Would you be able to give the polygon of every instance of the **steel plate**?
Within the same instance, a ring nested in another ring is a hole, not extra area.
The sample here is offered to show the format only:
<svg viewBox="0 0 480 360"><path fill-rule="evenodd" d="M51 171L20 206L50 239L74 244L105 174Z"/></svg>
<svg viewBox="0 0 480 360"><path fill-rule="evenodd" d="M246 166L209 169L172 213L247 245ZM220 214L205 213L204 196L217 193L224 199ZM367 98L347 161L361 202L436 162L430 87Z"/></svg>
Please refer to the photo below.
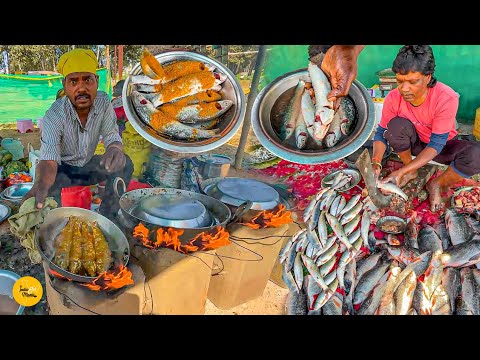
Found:
<svg viewBox="0 0 480 360"><path fill-rule="evenodd" d="M375 113L373 101L363 85L357 79L353 82L349 93L349 97L356 107L356 123L352 132L332 148L322 149L299 149L281 140L271 120L278 118L279 114L284 111L287 100L300 79L310 81L308 70L305 68L284 74L276 79L261 91L255 100L252 110L252 127L257 138L265 148L277 156L288 161L303 164L320 164L340 160L353 153L367 141L373 131L375 123Z"/></svg>
<svg viewBox="0 0 480 360"><path fill-rule="evenodd" d="M219 124L220 131L220 137L195 141L177 140L162 135L158 133L140 119L130 99L130 95L134 87L129 77L125 81L123 88L122 95L123 106L127 117L134 128L141 136L153 144L163 149L174 151L180 153L199 153L212 150L224 144L232 138L239 129L244 119L246 107L246 102L244 93L240 84L235 75L223 64L200 53L185 51L170 51L155 55L155 57L162 65L177 60L193 60L205 62L216 67L216 70L224 74L228 77L222 85L221 95L223 100L229 100L233 101L232 107L222 116L222 120ZM133 69L130 75L138 75L143 73L139 62Z"/></svg>
<svg viewBox="0 0 480 360"><path fill-rule="evenodd" d="M9 217L11 213L11 208L4 204L0 203L0 223L1 223Z"/></svg>
<svg viewBox="0 0 480 360"><path fill-rule="evenodd" d="M10 186L3 190L2 195L5 198L9 200L18 200L22 199L25 194L33 187L33 182L25 182L27 183L22 183L14 184Z"/></svg>

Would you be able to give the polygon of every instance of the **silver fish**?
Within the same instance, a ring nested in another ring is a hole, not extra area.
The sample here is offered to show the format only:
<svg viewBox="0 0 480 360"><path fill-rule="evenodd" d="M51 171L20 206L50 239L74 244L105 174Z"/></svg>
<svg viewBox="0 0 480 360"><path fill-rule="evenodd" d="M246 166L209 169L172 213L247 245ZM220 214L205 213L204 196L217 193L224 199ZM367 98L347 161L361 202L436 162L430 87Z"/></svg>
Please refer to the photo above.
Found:
<svg viewBox="0 0 480 360"><path fill-rule="evenodd" d="M340 215L339 214L343 209L346 205L346 202L345 197L342 196L338 205L336 214L334 215L336 216Z"/></svg>
<svg viewBox="0 0 480 360"><path fill-rule="evenodd" d="M353 232L352 233L348 235L348 239L351 244L353 245L361 236L361 229L359 228Z"/></svg>
<svg viewBox="0 0 480 360"><path fill-rule="evenodd" d="M319 250L315 255L316 259L317 258L327 251L332 247L335 242L337 238L334 234L333 234L328 237L325 245L323 249Z"/></svg>
<svg viewBox="0 0 480 360"><path fill-rule="evenodd" d="M460 270L461 280L461 297L457 309L457 315L480 315L480 294L476 281L470 268L463 268Z"/></svg>
<svg viewBox="0 0 480 360"><path fill-rule="evenodd" d="M376 312L377 315L395 315L395 304L393 295L395 286L399 276L401 272L401 268L397 266L390 269L390 272L386 287L377 309Z"/></svg>
<svg viewBox="0 0 480 360"><path fill-rule="evenodd" d="M287 255L291 247L299 240L300 236L306 232L306 229L301 229L293 235L285 245L284 247L279 254L280 263L284 263L282 262L285 261Z"/></svg>
<svg viewBox="0 0 480 360"><path fill-rule="evenodd" d="M373 315L377 309L379 305L387 287L387 281L390 276L390 270L384 274L378 282L365 300L361 305L357 313L359 315Z"/></svg>
<svg viewBox="0 0 480 360"><path fill-rule="evenodd" d="M286 273L290 272L293 268L295 259L297 254L296 246L295 245L291 247L291 248L287 253L285 262L284 263L284 270ZM298 241L297 244L299 243Z"/></svg>
<svg viewBox="0 0 480 360"><path fill-rule="evenodd" d="M376 266L366 272L360 279L356 287L353 303L354 305L361 304L367 297L381 278L385 273L390 264L390 261L380 261Z"/></svg>
<svg viewBox="0 0 480 360"><path fill-rule="evenodd" d="M404 279L412 273L414 274L415 278L417 278L424 274L430 264L433 255L433 251L427 251L419 256L413 261L403 269L398 278L398 280L393 291L395 292Z"/></svg>
<svg viewBox="0 0 480 360"><path fill-rule="evenodd" d="M300 289L299 289L297 284L291 271L287 272L283 271L282 274L282 279L285 283L291 292L300 292Z"/></svg>
<svg viewBox="0 0 480 360"><path fill-rule="evenodd" d="M305 90L305 83L303 80L299 80L295 88L294 93L287 106L284 112L284 114L280 128L280 139L284 141L288 140L293 134L295 130L295 125L301 111L301 102L302 96Z"/></svg>
<svg viewBox="0 0 480 360"><path fill-rule="evenodd" d="M315 301L314 306L312 310L317 310L323 307L328 300L335 294L335 290L337 289L338 285L338 280L336 277L333 282L328 286L329 291L325 292L326 291L321 291Z"/></svg>
<svg viewBox="0 0 480 360"><path fill-rule="evenodd" d="M398 195L406 201L408 200L408 196L405 194L403 190L396 185L390 182L386 183L383 183L379 181L377 183L377 188L384 190L390 193L393 193Z"/></svg>
<svg viewBox="0 0 480 360"><path fill-rule="evenodd" d="M419 226L416 221L416 218L409 218L406 228L405 233L405 244L410 247L418 249L419 247L418 242Z"/></svg>
<svg viewBox="0 0 480 360"><path fill-rule="evenodd" d="M160 133L174 137L178 139L184 139L189 140L197 138L202 139L218 137L217 132L212 130L204 130L194 129L172 118L168 117L156 109L151 102L146 99L138 91L132 91L131 96L132 102L137 112L143 121Z"/></svg>
<svg viewBox="0 0 480 360"><path fill-rule="evenodd" d="M433 295L434 301L433 310L432 315L450 315L454 312L452 312L449 300L448 295L442 285L439 285L435 290Z"/></svg>
<svg viewBox="0 0 480 360"><path fill-rule="evenodd" d="M422 229L419 232L418 237L418 241L419 251L422 253L430 250L433 251L439 250L443 250L442 242L435 231L434 228L428 225L424 225Z"/></svg>
<svg viewBox="0 0 480 360"><path fill-rule="evenodd" d="M414 261L421 254L417 249L411 248L405 245L396 246L392 246L386 245L386 248L389 253L393 258L406 265L408 265Z"/></svg>
<svg viewBox="0 0 480 360"><path fill-rule="evenodd" d="M354 315L353 299L353 295L355 290L356 284L355 277L356 279L356 262L353 258L346 266L344 276L344 280L345 288L347 295L344 302L346 309L350 315Z"/></svg>
<svg viewBox="0 0 480 360"><path fill-rule="evenodd" d="M354 207L356 206L359 201L361 197L361 194L356 194L347 202L345 206L337 215L337 216L341 215L340 216L346 213Z"/></svg>
<svg viewBox="0 0 480 360"><path fill-rule="evenodd" d="M313 139L317 146L321 147L323 138L319 138L323 135L320 127L315 127L315 105L314 105L310 95L306 90L302 96L301 104L303 119L306 125L307 131L311 138Z"/></svg>
<svg viewBox="0 0 480 360"><path fill-rule="evenodd" d="M465 219L462 214L457 213L455 210L448 208L445 212L445 221L446 227L449 233L452 244L455 245L468 241L474 236L473 231L471 227L467 223Z"/></svg>
<svg viewBox="0 0 480 360"><path fill-rule="evenodd" d="M348 236L352 233L354 229L356 229L361 220L361 218L359 214L357 214L354 218L344 225L344 231L347 236Z"/></svg>
<svg viewBox="0 0 480 360"><path fill-rule="evenodd" d="M347 223L353 219L357 214L359 214L363 207L363 204L360 202L350 210L341 216L340 221L341 225L343 225Z"/></svg>
<svg viewBox="0 0 480 360"><path fill-rule="evenodd" d="M322 202L318 201L315 206L314 210L309 222L308 223L308 228L313 231L317 226L320 219L320 216L322 211L321 207L321 203Z"/></svg>
<svg viewBox="0 0 480 360"><path fill-rule="evenodd" d="M288 293L286 301L286 315L306 315L308 311L307 306L307 300L306 295L302 292L296 292L292 291Z"/></svg>
<svg viewBox="0 0 480 360"><path fill-rule="evenodd" d="M394 293L395 309L395 315L406 315L412 307L413 297L417 282L415 272L410 271L406 277L400 282L397 288Z"/></svg>
<svg viewBox="0 0 480 360"><path fill-rule="evenodd" d="M444 251L442 255L442 261L445 267L463 267L473 265L480 262L480 240L471 240L466 242L460 243L451 247Z"/></svg>
<svg viewBox="0 0 480 360"><path fill-rule="evenodd" d="M295 124L295 137L296 145L298 149L303 149L306 145L308 138L308 133L307 126L303 118L303 115L301 111L297 118Z"/></svg>
<svg viewBox="0 0 480 360"><path fill-rule="evenodd" d="M321 266L328 262L328 261L332 259L336 253L339 247L339 245L338 244L334 244L334 245L317 257L316 264L317 266Z"/></svg>
<svg viewBox="0 0 480 360"><path fill-rule="evenodd" d="M340 203L340 200L344 197L340 194L335 198L330 207L329 211L331 215L336 216L338 207Z"/></svg>
<svg viewBox="0 0 480 360"><path fill-rule="evenodd" d="M433 299L428 297L427 292L426 286L423 281L418 281L415 288L412 301L412 305L416 312L421 315L432 315L433 311L433 306L432 301Z"/></svg>
<svg viewBox="0 0 480 360"><path fill-rule="evenodd" d="M368 240L368 236L370 229L371 219L369 214L367 210L364 210L362 214L361 223L361 234L363 241L365 247L368 248L369 246Z"/></svg>
<svg viewBox="0 0 480 360"><path fill-rule="evenodd" d="M340 103L340 107L343 111L345 115L345 117L342 121L341 126L341 131L344 136L346 136L350 134L355 119L356 113L355 105L353 103L349 98L345 97L343 97Z"/></svg>
<svg viewBox="0 0 480 360"><path fill-rule="evenodd" d="M315 106L315 121L316 123L320 122L322 125L326 125L332 122L334 114L333 106L333 102L327 100L327 95L331 90L331 86L329 81L324 72L315 64L309 61L308 70L313 88L315 92L315 97L316 101Z"/></svg>
<svg viewBox="0 0 480 360"><path fill-rule="evenodd" d="M433 226L434 229L441 241L443 250L445 250L451 246L450 236L444 222L440 222L442 223L438 223Z"/></svg>
<svg viewBox="0 0 480 360"><path fill-rule="evenodd" d="M324 140L325 142L325 146L329 148L334 147L340 140L342 135L341 130L341 125L345 118L345 115L341 107L335 112L334 116Z"/></svg>
<svg viewBox="0 0 480 360"><path fill-rule="evenodd" d="M303 215L303 219L305 223L308 223L313 214L314 211L316 206L319 201L316 197L312 197L308 205L305 209Z"/></svg>
<svg viewBox="0 0 480 360"><path fill-rule="evenodd" d="M326 222L325 212L326 211L322 210L319 217L318 224L318 228L317 226L318 231L319 239L323 246L326 246L327 241L328 237L328 230Z"/></svg>
<svg viewBox="0 0 480 360"><path fill-rule="evenodd" d="M302 255L301 253L297 253L294 263L294 278L298 288L300 289L302 288L303 278L303 266L301 257Z"/></svg>
<svg viewBox="0 0 480 360"><path fill-rule="evenodd" d="M365 259L361 261L357 262L356 277L355 282L358 284L359 281L363 275L365 273L376 266L378 262L384 253L383 252L379 252L371 255Z"/></svg>
<svg viewBox="0 0 480 360"><path fill-rule="evenodd" d="M343 302L344 296L338 292L335 292L330 298L330 299L326 301L322 308L323 315L342 315Z"/></svg>
<svg viewBox="0 0 480 360"><path fill-rule="evenodd" d="M342 243L344 243L348 250L349 250L353 247L352 246L348 240L348 238L345 233L339 221L334 217L328 213L326 213L326 216L327 220L335 234Z"/></svg>
<svg viewBox="0 0 480 360"><path fill-rule="evenodd" d="M323 290L323 291L327 293L331 291L328 287L324 280L324 276L321 275L319 268L318 268L313 260L304 255L301 255L303 262L305 265L309 273L311 274L313 278L317 283Z"/></svg>
<svg viewBox="0 0 480 360"><path fill-rule="evenodd" d="M228 111L234 103L230 100L221 100L216 102L193 104L195 105L187 105L178 110L174 104L166 104L162 105L157 109L169 115L176 118L175 119L185 124L194 124L200 122L205 122L219 117Z"/></svg>
<svg viewBox="0 0 480 360"><path fill-rule="evenodd" d="M332 188L325 196L324 200L322 200L322 204L321 206L322 210L328 211L330 206L336 197L337 196L337 192Z"/></svg>
<svg viewBox="0 0 480 360"><path fill-rule="evenodd" d="M458 269L449 267L444 269L443 274L442 281L442 285L446 292L448 296L452 313L454 313L456 309L456 300L461 290L461 281L460 272Z"/></svg>

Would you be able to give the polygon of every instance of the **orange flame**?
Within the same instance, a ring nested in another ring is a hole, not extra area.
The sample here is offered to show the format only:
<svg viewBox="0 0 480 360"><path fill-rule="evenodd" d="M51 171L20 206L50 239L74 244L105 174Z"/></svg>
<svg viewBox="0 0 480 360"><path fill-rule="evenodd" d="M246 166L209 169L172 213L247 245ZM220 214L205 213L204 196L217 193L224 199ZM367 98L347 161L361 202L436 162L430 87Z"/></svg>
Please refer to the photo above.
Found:
<svg viewBox="0 0 480 360"><path fill-rule="evenodd" d="M102 273L90 283L81 283L80 285L84 286L94 291L119 289L127 285L134 284L132 277L132 273L122 264L119 268L113 271L106 271Z"/></svg>
<svg viewBox="0 0 480 360"><path fill-rule="evenodd" d="M279 204L278 206L271 210L264 210L252 218L248 223L240 223L247 226L253 229L265 228L270 227L279 227L282 225L290 223L293 221L291 217L291 212L286 210L285 206L283 204Z"/></svg>
<svg viewBox="0 0 480 360"><path fill-rule="evenodd" d="M64 276L52 269L49 269L50 274L51 274L63 280L65 280L72 281L72 280Z"/></svg>
<svg viewBox="0 0 480 360"><path fill-rule="evenodd" d="M182 253L188 253L200 250L206 250L215 249L222 246L230 244L229 237L229 233L223 228L218 226L212 231L206 231L199 234L192 239L186 244L181 244L180 237L185 232L182 229L170 228L165 229L160 227L155 231L151 232L141 223L135 227L133 234L134 238L140 241L145 246L152 249L157 249L160 247L166 247ZM151 240L152 234L155 234L155 241Z"/></svg>
<svg viewBox="0 0 480 360"><path fill-rule="evenodd" d="M231 244L231 242L229 239L229 234L223 227L217 226L213 232L206 231L199 234L192 239L189 244L194 246L195 242L200 250L211 250L219 248L219 247Z"/></svg>

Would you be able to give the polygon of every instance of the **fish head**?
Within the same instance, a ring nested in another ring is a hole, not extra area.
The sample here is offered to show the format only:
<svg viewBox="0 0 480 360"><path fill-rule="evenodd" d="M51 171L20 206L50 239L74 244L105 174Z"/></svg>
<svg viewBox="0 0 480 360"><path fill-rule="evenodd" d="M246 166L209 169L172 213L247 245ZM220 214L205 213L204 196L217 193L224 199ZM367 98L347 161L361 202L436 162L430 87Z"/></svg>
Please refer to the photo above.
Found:
<svg viewBox="0 0 480 360"><path fill-rule="evenodd" d="M215 103L215 107L219 110L227 111L233 104L233 101L229 100L220 100Z"/></svg>
<svg viewBox="0 0 480 360"><path fill-rule="evenodd" d="M156 110L152 103L148 100L140 93L137 91L132 91L131 95L130 96L133 104L137 112L144 122L150 123L150 115L156 111Z"/></svg>
<svg viewBox="0 0 480 360"><path fill-rule="evenodd" d="M217 85L221 84L227 79L227 75L226 75L222 73L214 72L213 74L215 78L215 85Z"/></svg>
<svg viewBox="0 0 480 360"><path fill-rule="evenodd" d="M336 143L336 136L334 132L328 132L326 136L325 137L325 145L328 147L333 147Z"/></svg>
<svg viewBox="0 0 480 360"><path fill-rule="evenodd" d="M296 143L298 148L301 149L305 147L307 141L308 135L307 133L302 131L302 132L299 133L296 139Z"/></svg>

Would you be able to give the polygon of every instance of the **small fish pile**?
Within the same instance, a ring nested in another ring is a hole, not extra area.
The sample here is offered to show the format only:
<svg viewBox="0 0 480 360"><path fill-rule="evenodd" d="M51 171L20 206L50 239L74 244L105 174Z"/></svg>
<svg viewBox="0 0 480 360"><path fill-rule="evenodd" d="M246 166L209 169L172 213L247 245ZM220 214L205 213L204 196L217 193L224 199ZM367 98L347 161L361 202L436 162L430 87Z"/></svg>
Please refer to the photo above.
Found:
<svg viewBox="0 0 480 360"><path fill-rule="evenodd" d="M323 278L319 281L312 273L305 275L299 287L300 269L295 272L294 285L285 274L284 279L290 290L287 300L287 314L336 315L480 315L480 270L475 267L480 267L480 222L469 216L465 216L451 208L446 210L444 220L432 226L428 225L420 226L412 217L408 223L402 240L393 235L388 235L386 240L377 240L373 231L368 231L368 240L369 256L363 251L358 252L343 270L337 267L336 279L343 278L344 288L340 287L340 280L337 284L331 273L322 272ZM330 285L327 291L321 286L322 282ZM297 244L300 240L294 237L290 240ZM325 301L323 293L331 296ZM306 249L304 251L300 256L306 256ZM316 304L319 297L322 301Z"/></svg>
<svg viewBox="0 0 480 360"><path fill-rule="evenodd" d="M370 225L369 212L363 211L363 204L360 200L361 194L354 195L347 202L344 196L338 193L338 189L344 186L348 178L339 173L335 177L332 185L321 190L314 195L304 213L304 222L308 226L292 236L280 253L280 262L284 264L283 273L283 279L291 291L289 296L295 298L302 297L307 300L302 304L306 313L320 313L323 306L336 299L336 290L345 288L344 276L347 266L357 257L362 257L362 244L368 245L368 237Z"/></svg>
<svg viewBox="0 0 480 360"><path fill-rule="evenodd" d="M353 185L355 180L353 175L343 170L339 170L338 172L335 172L325 178L323 182L324 185L329 186L333 185L334 181L338 181L341 182L341 186L337 186L337 190L341 192L350 189ZM335 177L338 175L339 179ZM358 177L360 177L360 174L358 174ZM358 181L355 182L358 183Z"/></svg>
<svg viewBox="0 0 480 360"><path fill-rule="evenodd" d="M313 149L332 148L342 139L351 133L356 116L356 109L352 100L347 97L342 98L340 106L336 112L333 108L333 103L327 100L327 96L331 88L330 82L322 70L316 65L310 62L308 67L309 79L305 80L300 79L297 84L294 92L284 111L279 132L279 136L282 141L287 141L293 136L295 146L299 149Z"/></svg>
<svg viewBox="0 0 480 360"><path fill-rule="evenodd" d="M137 113L143 121L159 133L176 139L192 141L199 139L206 139L218 137L219 129L215 127L221 122L222 116L234 105L232 100L223 100L219 92L222 88L221 84L228 78L225 74L214 71L215 67L199 61L185 60L179 60L163 65L147 50L144 51L140 62L144 75L129 75L134 88L130 96Z"/></svg>

